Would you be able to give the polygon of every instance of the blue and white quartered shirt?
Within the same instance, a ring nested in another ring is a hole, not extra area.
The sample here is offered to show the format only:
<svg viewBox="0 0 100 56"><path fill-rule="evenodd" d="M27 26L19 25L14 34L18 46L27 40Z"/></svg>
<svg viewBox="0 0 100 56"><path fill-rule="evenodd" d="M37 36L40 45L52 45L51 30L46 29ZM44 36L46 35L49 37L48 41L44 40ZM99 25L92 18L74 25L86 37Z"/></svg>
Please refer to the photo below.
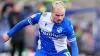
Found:
<svg viewBox="0 0 100 56"><path fill-rule="evenodd" d="M42 49L48 52L59 52L65 49L67 49L67 38L70 43L72 48L72 55L78 56L78 51L77 47L75 34L73 28L72 23L67 19L69 18L64 17L61 23L55 23L52 21L51 12L46 12L45 14L39 13L33 15L29 17L27 18L29 19L25 19L17 24L17 25L8 32L8 34L10 37L17 31L21 29L26 26L32 24L30 25L38 24L39 30L39 36L41 44L41 49Z"/></svg>

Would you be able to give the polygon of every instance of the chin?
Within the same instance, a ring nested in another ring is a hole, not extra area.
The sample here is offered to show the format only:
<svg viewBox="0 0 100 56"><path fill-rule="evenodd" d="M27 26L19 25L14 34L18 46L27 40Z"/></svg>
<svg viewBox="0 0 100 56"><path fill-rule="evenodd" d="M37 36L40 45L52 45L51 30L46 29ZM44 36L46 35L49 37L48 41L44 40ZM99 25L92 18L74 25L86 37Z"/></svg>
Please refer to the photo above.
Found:
<svg viewBox="0 0 100 56"><path fill-rule="evenodd" d="M61 23L61 21L59 22L55 22L57 23Z"/></svg>

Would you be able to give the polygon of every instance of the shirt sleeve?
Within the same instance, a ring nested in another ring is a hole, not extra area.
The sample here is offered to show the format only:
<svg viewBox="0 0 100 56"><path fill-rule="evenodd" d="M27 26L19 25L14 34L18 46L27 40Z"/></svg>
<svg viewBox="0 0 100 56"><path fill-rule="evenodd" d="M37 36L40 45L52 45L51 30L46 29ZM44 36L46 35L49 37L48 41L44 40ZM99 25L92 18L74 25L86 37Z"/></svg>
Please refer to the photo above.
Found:
<svg viewBox="0 0 100 56"><path fill-rule="evenodd" d="M72 56L78 56L79 52L78 54L78 49L77 42L75 41L71 42L69 42L71 47L72 52Z"/></svg>
<svg viewBox="0 0 100 56"><path fill-rule="evenodd" d="M28 21L30 25L34 25L34 24L38 23L38 22L40 18L42 13L37 13L33 15L29 17L28 16Z"/></svg>
<svg viewBox="0 0 100 56"><path fill-rule="evenodd" d="M75 35L72 23L69 21L68 22L68 26L67 33L68 31L67 38L70 44L72 52L72 56L78 56L78 48Z"/></svg>
<svg viewBox="0 0 100 56"><path fill-rule="evenodd" d="M26 26L32 24L32 25L38 23L39 19L40 19L41 13L36 13L38 14L35 14L21 21L15 25L12 29L7 32L9 33L7 33L9 37L12 37L13 35L14 34L18 31L25 27Z"/></svg>
<svg viewBox="0 0 100 56"><path fill-rule="evenodd" d="M75 33L73 27L72 23L69 21L68 22L67 34L67 38L69 42L75 41L76 39Z"/></svg>
<svg viewBox="0 0 100 56"><path fill-rule="evenodd" d="M13 35L14 34L18 31L25 27L25 26L29 25L28 20L29 19L25 19L21 21L15 25L12 29L7 32L9 33L7 33L9 37L12 37Z"/></svg>

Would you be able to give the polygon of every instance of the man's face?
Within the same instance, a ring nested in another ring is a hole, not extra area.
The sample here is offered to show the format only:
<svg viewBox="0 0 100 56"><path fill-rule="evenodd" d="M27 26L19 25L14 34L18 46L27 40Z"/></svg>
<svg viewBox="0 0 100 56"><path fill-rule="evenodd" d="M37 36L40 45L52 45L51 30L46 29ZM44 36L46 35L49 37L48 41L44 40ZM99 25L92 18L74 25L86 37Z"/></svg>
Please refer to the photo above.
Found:
<svg viewBox="0 0 100 56"><path fill-rule="evenodd" d="M64 8L60 9L54 8L52 11L52 17L54 22L56 23L60 23L63 19L63 18L65 15L65 9Z"/></svg>

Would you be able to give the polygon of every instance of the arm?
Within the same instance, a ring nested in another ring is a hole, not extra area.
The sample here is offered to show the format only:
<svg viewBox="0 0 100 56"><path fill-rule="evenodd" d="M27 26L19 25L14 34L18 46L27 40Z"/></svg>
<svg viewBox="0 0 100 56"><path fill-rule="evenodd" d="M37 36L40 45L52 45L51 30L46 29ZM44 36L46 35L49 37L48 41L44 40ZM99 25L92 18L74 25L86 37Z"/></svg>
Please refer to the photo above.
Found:
<svg viewBox="0 0 100 56"><path fill-rule="evenodd" d="M16 24L11 30L10 29L8 33L3 35L3 41L5 42L10 39L8 38L10 37L18 31L25 27L26 26L30 24L34 24L38 23L38 22L40 18L41 14L39 13L40 14L35 14L31 16L27 19L25 19Z"/></svg>
<svg viewBox="0 0 100 56"><path fill-rule="evenodd" d="M68 34L67 32L67 38L70 44L70 45L72 52L72 56L78 56L78 48L75 35L73 28L73 27L70 21L69 20L68 30L67 28L68 32L67 30Z"/></svg>
<svg viewBox="0 0 100 56"><path fill-rule="evenodd" d="M69 42L71 47L72 52L72 56L78 56L78 48L76 40L75 41Z"/></svg>
<svg viewBox="0 0 100 56"><path fill-rule="evenodd" d="M28 20L29 19L25 19L23 20L18 23L10 30L8 30L10 31L6 34L10 37L18 31L25 27L25 26L29 25Z"/></svg>
<svg viewBox="0 0 100 56"><path fill-rule="evenodd" d="M21 21L17 24L10 30L9 31L8 33L3 34L3 42L5 42L9 40L11 36L24 27L28 25L29 25L28 20L29 19L25 19Z"/></svg>

